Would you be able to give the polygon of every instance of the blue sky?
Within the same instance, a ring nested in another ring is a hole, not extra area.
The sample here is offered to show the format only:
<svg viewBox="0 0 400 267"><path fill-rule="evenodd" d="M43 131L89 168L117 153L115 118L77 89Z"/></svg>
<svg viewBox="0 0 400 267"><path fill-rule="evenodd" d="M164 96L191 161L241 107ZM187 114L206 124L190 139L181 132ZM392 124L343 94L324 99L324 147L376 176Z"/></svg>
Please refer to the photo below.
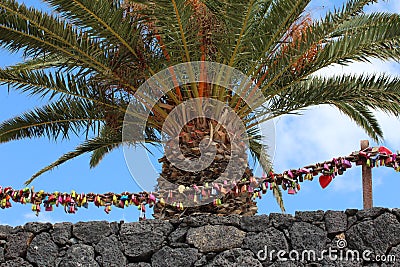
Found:
<svg viewBox="0 0 400 267"><path fill-rule="evenodd" d="M324 106L306 110L302 116L284 116L275 121L276 133L276 147L274 161L275 171L283 171L290 168L298 168L308 164L331 159L336 156L343 156L359 149L359 140L368 138L365 133L348 119L332 108ZM69 191L102 193L107 192L140 191L125 163L122 149L113 151L96 169L89 169L89 156L82 156L65 164L58 168L39 177L33 184L36 189L43 189L47 191ZM46 139L20 140L0 145L0 185L22 188L23 182L38 170L53 161L64 153L73 149L83 139L75 137L67 141L51 142ZM287 195L284 191L284 201L288 213L293 213L297 210L343 210L347 208L362 208L361 179L361 167L354 167L342 176L337 177L326 189L321 189L317 180L302 183L302 190L296 195ZM13 204L13 208L1 210L0 224L20 225L28 221L48 221L52 222L67 221L75 222L93 220L124 221L137 221L138 211L133 207L121 210L114 207L109 216L100 208L90 205L88 210L80 209L75 215L65 214L61 207L51 212L43 212L37 217L30 210L30 205ZM400 174L388 168L373 168L374 206L399 207L397 192L400 187ZM47 102L36 98L10 91L3 85L0 89L0 122ZM329 75L333 73L354 72L389 72L395 75L399 74L400 67L397 63L373 61L372 64L355 64L348 67L332 67L319 73L321 75ZM397 132L400 128L399 119L377 113L385 135L385 145L394 151L400 148L400 136ZM270 191L259 201L259 213L281 212ZM309 10L314 17L326 11L334 5L341 5L343 1L312 1ZM400 12L400 2L392 0L368 7L367 11L381 11ZM0 67L10 65L22 59L17 55L10 55L6 50L0 50ZM32 6L44 6L36 1L26 0L26 4ZM150 217L151 209L146 214ZM140 158L137 165L141 164Z"/></svg>

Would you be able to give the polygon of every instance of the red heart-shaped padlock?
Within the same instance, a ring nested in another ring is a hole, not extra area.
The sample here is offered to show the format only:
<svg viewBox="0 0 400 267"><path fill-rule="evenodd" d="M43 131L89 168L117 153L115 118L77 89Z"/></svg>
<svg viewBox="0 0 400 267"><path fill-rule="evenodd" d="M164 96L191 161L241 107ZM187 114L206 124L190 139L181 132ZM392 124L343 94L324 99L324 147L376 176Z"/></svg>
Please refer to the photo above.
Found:
<svg viewBox="0 0 400 267"><path fill-rule="evenodd" d="M387 148L383 146L381 146L380 148L379 146L378 152L383 154L390 155L392 154L392 151L391 151Z"/></svg>
<svg viewBox="0 0 400 267"><path fill-rule="evenodd" d="M319 182L321 186L323 189L327 187L330 183L332 180L332 176L328 175L321 175L319 178Z"/></svg>

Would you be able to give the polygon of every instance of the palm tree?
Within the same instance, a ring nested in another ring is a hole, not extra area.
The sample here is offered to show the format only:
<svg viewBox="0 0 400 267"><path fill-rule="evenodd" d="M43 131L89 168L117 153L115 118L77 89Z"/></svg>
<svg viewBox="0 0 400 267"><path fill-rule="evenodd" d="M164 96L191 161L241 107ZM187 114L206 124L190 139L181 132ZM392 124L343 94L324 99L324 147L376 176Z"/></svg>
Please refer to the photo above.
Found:
<svg viewBox="0 0 400 267"><path fill-rule="evenodd" d="M202 82L179 85L162 97L152 109L146 125L144 143L160 144L162 126L169 113L182 102L201 97L216 99L235 110L245 124L251 153L266 171L269 166L257 126L261 123L285 114L298 114L302 110L314 105L329 104L348 116L374 140L383 139L383 133L372 111L379 110L398 116L400 111L400 80L387 74L361 75L347 75L320 77L314 74L319 70L335 64L347 65L352 62L367 62L372 58L384 60L399 60L400 18L397 14L382 13L364 14L362 9L375 0L350 0L342 7L326 14L324 18L312 22L305 10L311 0L253 0L247 1L231 0L211 1L191 0L159 0L152 2L112 0L45 0L55 12L51 14L27 7L12 0L0 0L0 46L12 52L23 51L26 61L0 70L0 82L18 91L47 98L48 104L3 122L0 126L0 142L29 138L46 137L53 140L86 134L86 138L75 150L64 155L32 176L29 183L46 171L82 154L91 153L90 167L95 167L107 153L123 145L123 122L129 103L133 101L145 106L145 98L135 98L139 87L147 80L160 71L183 62L202 61L218 62L241 71L256 84L266 101L258 104L256 113L231 89ZM200 157L196 149L205 136L214 141L218 149L214 162L201 173L192 173L178 169L165 156L159 160L163 163L161 177L185 185L204 185L224 170L231 145L227 131L214 120L201 118L188 122L180 133L179 147L185 156ZM186 209L185 214L196 212L254 214L257 208L248 190L223 196L223 205L216 206L211 204ZM155 217L166 219L183 213L161 199L155 205ZM254 181L252 171L246 166L241 182L250 186ZM286 187L286 183L278 182L271 185L282 208L279 183ZM158 186L161 197L169 191L160 182ZM243 148L242 159L248 160Z"/></svg>

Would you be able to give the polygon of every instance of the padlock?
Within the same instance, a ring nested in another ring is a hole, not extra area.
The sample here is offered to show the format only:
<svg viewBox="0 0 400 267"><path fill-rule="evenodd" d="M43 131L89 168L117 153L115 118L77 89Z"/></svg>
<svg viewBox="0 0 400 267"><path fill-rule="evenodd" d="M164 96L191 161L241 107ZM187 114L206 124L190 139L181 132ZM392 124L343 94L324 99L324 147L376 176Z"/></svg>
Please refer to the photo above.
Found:
<svg viewBox="0 0 400 267"><path fill-rule="evenodd" d="M243 192L247 192L247 185L246 184L242 186L241 190L242 194Z"/></svg>
<svg viewBox="0 0 400 267"><path fill-rule="evenodd" d="M139 202L138 198L134 195L132 195L132 200L135 206L139 206Z"/></svg>
<svg viewBox="0 0 400 267"><path fill-rule="evenodd" d="M149 197L149 203L155 203L156 201L156 196L155 198L154 194L150 194Z"/></svg>
<svg viewBox="0 0 400 267"><path fill-rule="evenodd" d="M287 188L286 183L284 182L282 182L281 186L283 190L285 190L286 192Z"/></svg>
<svg viewBox="0 0 400 267"><path fill-rule="evenodd" d="M271 182L273 183L270 183L270 190L274 190L273 189L275 186L275 182Z"/></svg>
<svg viewBox="0 0 400 267"><path fill-rule="evenodd" d="M107 205L108 206L105 206L104 210L108 215L110 213L111 209L111 205Z"/></svg>
<svg viewBox="0 0 400 267"><path fill-rule="evenodd" d="M183 185L179 185L178 188L178 192L182 194L184 192L185 188L185 186Z"/></svg>
<svg viewBox="0 0 400 267"><path fill-rule="evenodd" d="M159 203L164 206L165 204L165 202L164 198L160 198Z"/></svg>
<svg viewBox="0 0 400 267"><path fill-rule="evenodd" d="M342 159L342 166L345 168L351 168L352 166L351 162L350 161L346 159Z"/></svg>
<svg viewBox="0 0 400 267"><path fill-rule="evenodd" d="M215 189L215 190L220 191L220 185L219 187L218 183L214 183L213 186Z"/></svg>
<svg viewBox="0 0 400 267"><path fill-rule="evenodd" d="M391 155L392 153L392 151L391 151L387 148L383 146L380 146L378 150L380 154L387 155Z"/></svg>
<svg viewBox="0 0 400 267"><path fill-rule="evenodd" d="M330 183L332 180L332 176L328 175L321 175L319 178L319 182L321 186L323 189L327 187Z"/></svg>
<svg viewBox="0 0 400 267"><path fill-rule="evenodd" d="M48 205L45 207L45 211L53 211L53 206L52 205Z"/></svg>
<svg viewBox="0 0 400 267"><path fill-rule="evenodd" d="M323 169L327 171L329 171L330 170L328 164L326 163L323 164Z"/></svg>
<svg viewBox="0 0 400 267"><path fill-rule="evenodd" d="M217 192L215 188L213 187L211 190L211 195L216 195Z"/></svg>
<svg viewBox="0 0 400 267"><path fill-rule="evenodd" d="M263 182L261 185L261 187L263 194L265 194L267 190L267 182Z"/></svg>

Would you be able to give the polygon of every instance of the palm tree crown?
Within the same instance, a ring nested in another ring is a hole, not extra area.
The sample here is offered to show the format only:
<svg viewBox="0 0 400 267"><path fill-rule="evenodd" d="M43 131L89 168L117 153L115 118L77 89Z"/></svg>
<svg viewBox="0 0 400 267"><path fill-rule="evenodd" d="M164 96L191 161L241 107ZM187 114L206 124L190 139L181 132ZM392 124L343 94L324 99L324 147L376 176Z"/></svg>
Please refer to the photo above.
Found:
<svg viewBox="0 0 400 267"><path fill-rule="evenodd" d="M140 86L149 78L160 71L183 62L202 61L218 62L239 70L252 79L266 100L255 112L231 90L205 83L178 86L163 97L152 109L145 132L145 142L157 144L161 141L159 134L170 109L191 98L207 97L223 101L237 112L244 122L250 137L250 149L265 169L268 164L261 158L264 153L257 129L259 123L286 114L297 114L302 110L314 105L327 104L335 107L348 116L376 141L384 136L372 110L379 110L398 116L400 111L400 80L387 74L361 75L345 75L322 77L314 75L318 70L336 64L346 64L357 61L367 62L372 58L384 60L399 60L400 18L398 14L380 13L365 14L362 9L375 0L350 0L340 8L318 20L311 20L304 11L311 0L222 0L218 1L184 0L158 0L153 2L121 0L45 0L55 12L50 14L23 5L13 0L0 0L0 46L12 52L23 51L26 61L0 70L0 83L8 85L15 90L50 99L48 104L3 122L0 126L0 143L25 138L46 137L52 140L90 133L94 138L87 138L75 150L64 155L32 176L28 183L43 173L83 153L91 153L90 166L95 167L107 153L122 145L123 121L127 107Z"/></svg>

